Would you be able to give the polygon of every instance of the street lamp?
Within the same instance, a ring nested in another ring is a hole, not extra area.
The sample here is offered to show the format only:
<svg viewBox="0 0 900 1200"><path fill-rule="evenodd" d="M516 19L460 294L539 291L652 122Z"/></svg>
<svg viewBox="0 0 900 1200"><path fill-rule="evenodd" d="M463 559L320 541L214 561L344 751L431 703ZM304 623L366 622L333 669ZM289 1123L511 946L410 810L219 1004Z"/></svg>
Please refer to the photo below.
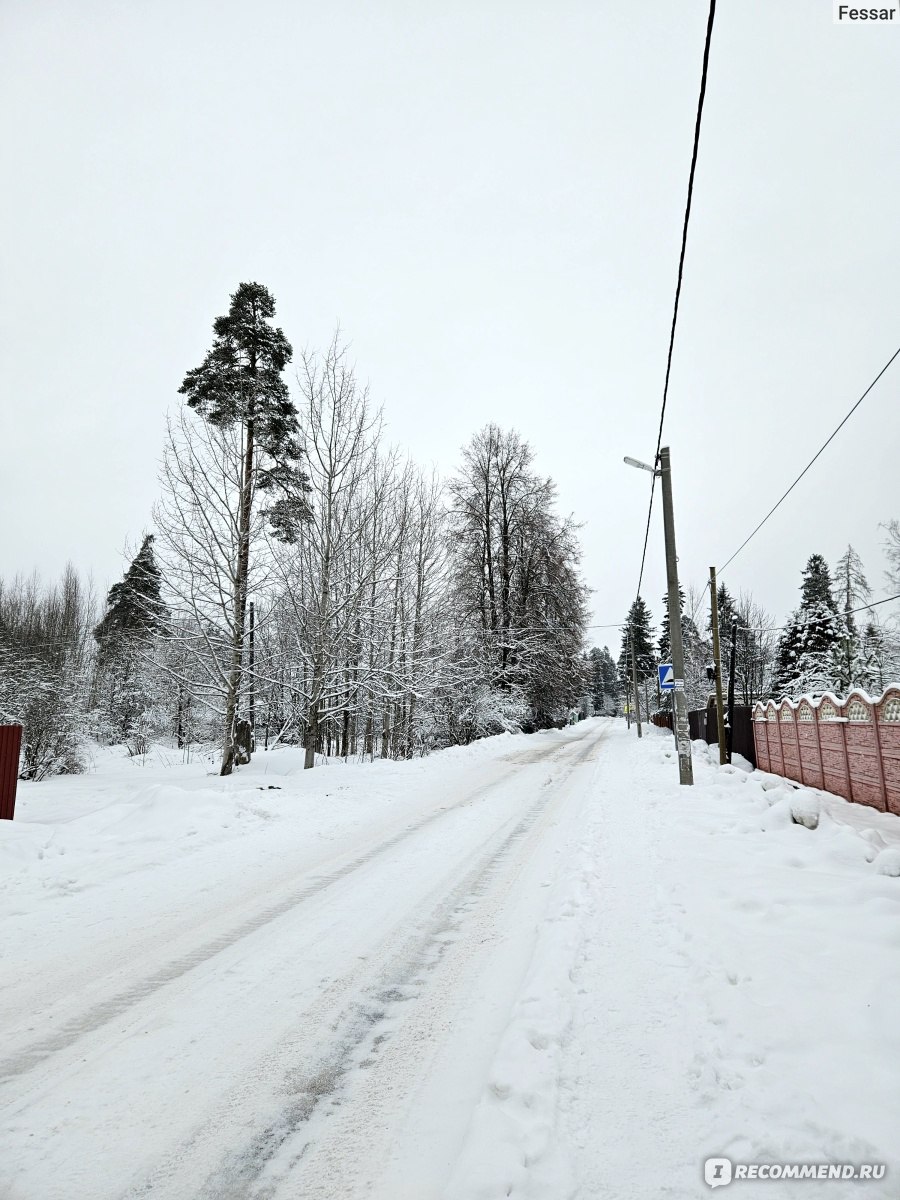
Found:
<svg viewBox="0 0 900 1200"><path fill-rule="evenodd" d="M623 459L626 464L649 472L657 477L661 474L659 470L639 460L626 456Z"/></svg>
<svg viewBox="0 0 900 1200"><path fill-rule="evenodd" d="M675 734L678 752L679 777L681 785L693 785L693 777L690 735L684 686L684 663L681 618L681 607L678 582L671 480L670 452L668 447L661 447L658 457L659 468L625 456L626 464L645 470L660 478L662 487L670 636L674 681Z"/></svg>

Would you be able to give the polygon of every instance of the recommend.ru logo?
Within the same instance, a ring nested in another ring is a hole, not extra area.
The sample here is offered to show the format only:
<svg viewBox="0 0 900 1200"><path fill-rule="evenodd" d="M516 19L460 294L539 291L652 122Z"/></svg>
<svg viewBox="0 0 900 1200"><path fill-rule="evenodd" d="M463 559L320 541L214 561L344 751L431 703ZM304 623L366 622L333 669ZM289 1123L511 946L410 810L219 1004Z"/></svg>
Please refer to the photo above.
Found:
<svg viewBox="0 0 900 1200"><path fill-rule="evenodd" d="M883 1163L759 1163L734 1163L726 1157L710 1157L704 1163L704 1180L709 1187L713 1188L744 1180L790 1179L826 1181L833 1180L846 1180L863 1181L884 1179L887 1166Z"/></svg>

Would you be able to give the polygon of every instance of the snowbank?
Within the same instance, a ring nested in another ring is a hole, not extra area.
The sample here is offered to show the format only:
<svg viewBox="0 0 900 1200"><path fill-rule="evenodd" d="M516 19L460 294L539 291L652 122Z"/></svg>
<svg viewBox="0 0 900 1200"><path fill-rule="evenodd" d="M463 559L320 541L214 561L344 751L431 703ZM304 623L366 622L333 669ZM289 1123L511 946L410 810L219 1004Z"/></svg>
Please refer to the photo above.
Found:
<svg viewBox="0 0 900 1200"><path fill-rule="evenodd" d="M624 1200L704 1194L703 1161L718 1154L745 1161L888 1162L887 1181L866 1183L866 1197L897 1196L900 1034L896 1011L900 974L900 819L754 772L747 762L719 768L716 748L694 743L695 787L680 788L671 736L662 731L638 741L620 730L586 830L554 895L522 998L513 1012L447 1196L449 1200L609 1196ZM803 1183L768 1181L766 1200L811 1194ZM840 1197L861 1194L859 1184L818 1182L815 1196Z"/></svg>

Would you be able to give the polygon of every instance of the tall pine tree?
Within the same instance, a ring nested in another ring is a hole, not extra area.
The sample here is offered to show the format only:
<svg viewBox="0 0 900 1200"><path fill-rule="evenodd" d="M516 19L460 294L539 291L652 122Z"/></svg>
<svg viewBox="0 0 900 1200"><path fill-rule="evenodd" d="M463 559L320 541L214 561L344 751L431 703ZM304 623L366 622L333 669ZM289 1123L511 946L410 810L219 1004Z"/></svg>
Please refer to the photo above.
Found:
<svg viewBox="0 0 900 1200"><path fill-rule="evenodd" d="M237 510L234 515L238 538L237 560L232 566L233 579L228 637L230 659L226 692L221 775L229 775L234 767L237 709L242 679L247 607L252 514L261 490L271 495L267 510L274 533L285 541L295 541L300 523L309 515L305 496L309 481L300 466L301 451L297 413L282 375L293 351L281 329L271 325L276 303L267 289L259 283L242 283L232 296L229 312L214 321L214 342L200 366L188 372L180 389L189 406L204 420L222 429L239 429L243 451L237 490Z"/></svg>

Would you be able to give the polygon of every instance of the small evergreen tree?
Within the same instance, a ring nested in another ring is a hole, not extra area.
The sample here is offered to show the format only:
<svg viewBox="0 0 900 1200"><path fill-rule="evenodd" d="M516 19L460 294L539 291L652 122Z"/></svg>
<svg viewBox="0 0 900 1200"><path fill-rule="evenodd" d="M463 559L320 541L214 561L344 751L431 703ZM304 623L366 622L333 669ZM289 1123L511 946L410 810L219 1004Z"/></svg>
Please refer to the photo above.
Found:
<svg viewBox="0 0 900 1200"><path fill-rule="evenodd" d="M607 647L599 648L594 646L589 653L590 691L593 707L598 714L606 711L617 702L620 692L620 687L617 677L616 666Z"/></svg>
<svg viewBox="0 0 900 1200"><path fill-rule="evenodd" d="M820 693L826 690L840 688L841 644L846 627L834 599L829 569L822 555L813 554L804 568L800 607L795 610L778 643L773 688L774 696Z"/></svg>
<svg viewBox="0 0 900 1200"><path fill-rule="evenodd" d="M96 692L104 722L113 736L127 741L151 703L152 683L146 657L149 646L162 629L166 611L161 594L161 577L153 549L154 536L150 534L144 537L141 547L120 583L113 585L108 594L106 612L93 631L98 647Z"/></svg>
<svg viewBox="0 0 900 1200"><path fill-rule="evenodd" d="M720 651L723 681L723 689L727 689L728 677L732 644L732 629L735 622L739 623L739 614L736 602L724 583L719 583L717 590L717 599ZM707 625L711 637L711 614Z"/></svg>
<svg viewBox="0 0 900 1200"><path fill-rule="evenodd" d="M132 640L148 640L161 630L165 609L161 593L161 577L153 549L154 536L150 533L144 537L140 550L133 560L120 583L114 584L107 595L106 612L94 630L94 636L98 644L98 655L101 662L118 654L122 645Z"/></svg>
<svg viewBox="0 0 900 1200"><path fill-rule="evenodd" d="M634 649L634 658L638 681L641 682L656 672L656 657L653 645L650 610L641 597L637 597L630 607L622 633L622 644L618 664L620 676L626 691L632 686L632 638Z"/></svg>

